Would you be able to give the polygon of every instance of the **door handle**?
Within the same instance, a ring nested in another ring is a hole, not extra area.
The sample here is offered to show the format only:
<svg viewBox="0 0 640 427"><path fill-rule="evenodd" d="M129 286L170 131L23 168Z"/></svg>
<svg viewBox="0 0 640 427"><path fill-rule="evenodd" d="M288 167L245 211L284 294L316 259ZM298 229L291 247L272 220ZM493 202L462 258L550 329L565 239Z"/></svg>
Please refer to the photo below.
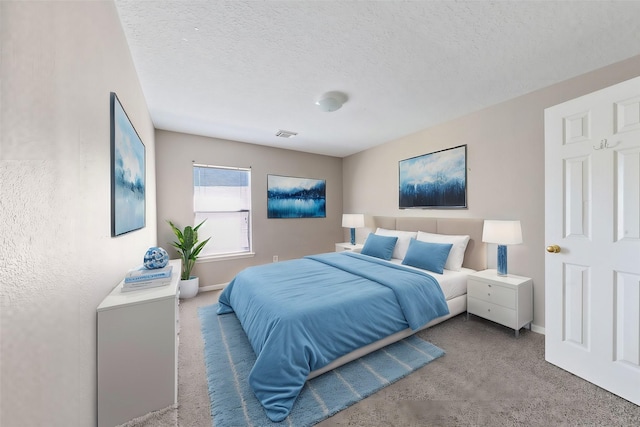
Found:
<svg viewBox="0 0 640 427"><path fill-rule="evenodd" d="M561 248L557 245L554 244L546 247L546 251L550 253L559 253L561 250Z"/></svg>

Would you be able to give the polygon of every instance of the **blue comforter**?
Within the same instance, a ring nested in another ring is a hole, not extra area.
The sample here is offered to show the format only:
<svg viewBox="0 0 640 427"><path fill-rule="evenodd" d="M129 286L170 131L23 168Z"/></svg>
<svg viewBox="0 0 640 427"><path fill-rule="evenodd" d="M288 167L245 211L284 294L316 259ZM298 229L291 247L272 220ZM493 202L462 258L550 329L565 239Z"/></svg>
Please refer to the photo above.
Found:
<svg viewBox="0 0 640 427"><path fill-rule="evenodd" d="M245 331L257 357L249 377L250 386L272 421L281 421L287 417L310 372L319 369L343 355L408 327L416 330L433 319L449 313L442 291L436 280L427 274L356 253L342 252L310 256L300 259L247 268L239 273L225 289L219 299L218 314L235 312Z"/></svg>

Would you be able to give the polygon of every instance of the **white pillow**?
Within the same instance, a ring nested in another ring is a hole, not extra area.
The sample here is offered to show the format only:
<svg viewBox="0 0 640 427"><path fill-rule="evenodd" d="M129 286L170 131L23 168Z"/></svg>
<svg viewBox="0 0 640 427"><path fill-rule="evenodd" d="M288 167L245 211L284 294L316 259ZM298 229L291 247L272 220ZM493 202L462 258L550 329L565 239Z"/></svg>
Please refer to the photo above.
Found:
<svg viewBox="0 0 640 427"><path fill-rule="evenodd" d="M455 271L460 271L463 263L465 251L468 243L470 239L470 235L450 235L436 234L418 231L417 236L417 240L426 242L437 243L450 243L453 245L450 251L444 269Z"/></svg>
<svg viewBox="0 0 640 427"><path fill-rule="evenodd" d="M417 232L390 230L381 228L377 228L375 235L398 237L398 239L391 258L404 259L405 256L409 247L410 242L411 238L417 238Z"/></svg>

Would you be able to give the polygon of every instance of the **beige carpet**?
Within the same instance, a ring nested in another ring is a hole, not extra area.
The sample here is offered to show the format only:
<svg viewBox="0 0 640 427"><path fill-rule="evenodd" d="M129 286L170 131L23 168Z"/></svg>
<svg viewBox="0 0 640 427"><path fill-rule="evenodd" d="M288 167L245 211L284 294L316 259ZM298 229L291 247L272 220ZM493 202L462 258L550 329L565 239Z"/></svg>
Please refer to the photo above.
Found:
<svg viewBox="0 0 640 427"><path fill-rule="evenodd" d="M419 333L420 337L444 349L448 354L407 377L320 423L318 427L341 426L640 426L640 407L607 392L544 361L544 336L523 329L517 340L511 330L473 316L467 322L463 314ZM197 312L198 307L215 303L220 292L205 292L190 300L182 300L180 306L179 387L179 409L149 415L126 425L131 427L198 426L212 426L203 355L203 344Z"/></svg>

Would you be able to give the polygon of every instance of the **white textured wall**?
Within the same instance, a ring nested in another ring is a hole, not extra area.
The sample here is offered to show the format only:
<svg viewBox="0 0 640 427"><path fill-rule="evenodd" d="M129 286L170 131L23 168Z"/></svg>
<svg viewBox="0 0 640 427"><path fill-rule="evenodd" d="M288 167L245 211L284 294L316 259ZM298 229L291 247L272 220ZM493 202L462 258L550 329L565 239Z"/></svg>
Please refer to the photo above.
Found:
<svg viewBox="0 0 640 427"><path fill-rule="evenodd" d="M0 6L2 51L1 77L0 184L1 382L0 423L3 427L44 426L90 426L96 424L96 307L132 265L140 263L145 250L156 242L154 131L114 5L111 1L36 2L2 2ZM147 227L117 238L110 238L110 172L109 91L116 92L145 144L147 159Z"/></svg>
<svg viewBox="0 0 640 427"><path fill-rule="evenodd" d="M422 131L345 158L343 163L344 203L345 212L360 212L373 215L466 217L492 219L521 219L524 244L508 247L508 272L534 278L534 324L544 328L544 268L545 246L553 242L544 242L544 109L551 106L636 76L640 73L640 55L616 64ZM398 161L408 158L467 143L468 209L458 210L398 210ZM490 244L488 254L489 267L496 268L496 246ZM367 230L361 229L358 235L359 242L365 238Z"/></svg>

